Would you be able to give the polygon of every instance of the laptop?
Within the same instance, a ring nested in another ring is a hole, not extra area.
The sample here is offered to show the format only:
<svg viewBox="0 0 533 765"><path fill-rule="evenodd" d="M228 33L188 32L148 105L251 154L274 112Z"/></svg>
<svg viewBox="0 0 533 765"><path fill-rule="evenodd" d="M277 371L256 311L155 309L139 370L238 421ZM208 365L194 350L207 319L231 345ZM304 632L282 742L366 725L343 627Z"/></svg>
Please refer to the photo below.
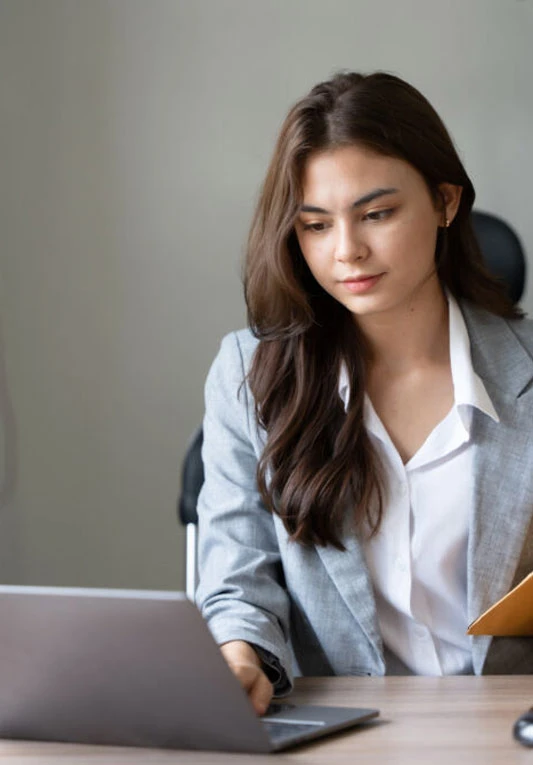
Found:
<svg viewBox="0 0 533 765"><path fill-rule="evenodd" d="M197 607L182 593L147 591L9 586L0 586L0 738L65 741L94 744L267 753L277 751L371 720L379 714L376 709L365 709L280 705L271 713L259 719L224 659Z"/></svg>

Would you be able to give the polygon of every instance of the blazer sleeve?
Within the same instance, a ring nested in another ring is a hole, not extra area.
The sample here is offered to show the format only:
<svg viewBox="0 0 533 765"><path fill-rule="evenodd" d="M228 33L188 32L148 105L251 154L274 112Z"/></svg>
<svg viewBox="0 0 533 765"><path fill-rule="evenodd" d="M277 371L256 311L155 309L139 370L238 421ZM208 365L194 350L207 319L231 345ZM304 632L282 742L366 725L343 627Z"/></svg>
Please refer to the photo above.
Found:
<svg viewBox="0 0 533 765"><path fill-rule="evenodd" d="M289 599L283 584L283 574L273 516L264 506L256 482L257 458L250 429L257 430L251 394L244 380L247 372L238 333L225 337L208 375L205 388L204 438L202 454L205 479L198 501L199 533L199 583L196 600L218 645L233 640L243 640L259 647L268 674L275 684L275 695L282 695L292 688L292 677L289 644Z"/></svg>

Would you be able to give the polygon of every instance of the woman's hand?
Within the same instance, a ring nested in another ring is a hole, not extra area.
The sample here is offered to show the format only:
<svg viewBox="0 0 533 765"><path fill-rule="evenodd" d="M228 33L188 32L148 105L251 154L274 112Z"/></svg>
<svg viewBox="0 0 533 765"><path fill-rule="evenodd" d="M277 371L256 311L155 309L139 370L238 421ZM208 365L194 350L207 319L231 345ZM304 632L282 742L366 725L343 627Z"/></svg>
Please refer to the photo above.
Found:
<svg viewBox="0 0 533 765"><path fill-rule="evenodd" d="M225 643L220 646L223 655L230 668L236 676L246 692L257 714L264 714L273 695L273 687L261 667L261 662L258 655L249 643L237 640Z"/></svg>

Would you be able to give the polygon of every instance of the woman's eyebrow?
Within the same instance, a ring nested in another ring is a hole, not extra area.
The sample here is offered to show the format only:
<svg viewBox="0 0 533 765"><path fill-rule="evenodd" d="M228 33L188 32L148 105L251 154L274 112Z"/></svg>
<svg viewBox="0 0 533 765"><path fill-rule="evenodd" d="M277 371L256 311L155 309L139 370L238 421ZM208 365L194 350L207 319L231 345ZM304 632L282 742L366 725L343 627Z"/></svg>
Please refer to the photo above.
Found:
<svg viewBox="0 0 533 765"><path fill-rule="evenodd" d="M397 188L378 188L361 197L352 204L352 208L356 208L384 195L388 195L399 192ZM311 205L300 205L300 212L329 214L329 211L323 208Z"/></svg>

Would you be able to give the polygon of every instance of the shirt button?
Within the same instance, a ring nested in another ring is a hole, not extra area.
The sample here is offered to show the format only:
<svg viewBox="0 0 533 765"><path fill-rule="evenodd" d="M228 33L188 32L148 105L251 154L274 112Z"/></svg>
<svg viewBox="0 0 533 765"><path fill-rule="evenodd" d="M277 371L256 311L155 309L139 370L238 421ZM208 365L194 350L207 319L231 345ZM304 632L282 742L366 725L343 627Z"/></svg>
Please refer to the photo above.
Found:
<svg viewBox="0 0 533 765"><path fill-rule="evenodd" d="M397 566L398 570L402 573L406 573L407 571L407 566L404 560L402 559L398 559L397 562Z"/></svg>
<svg viewBox="0 0 533 765"><path fill-rule="evenodd" d="M403 483L402 483L400 487L400 495L404 497L406 496L408 492L408 488L407 484Z"/></svg>
<svg viewBox="0 0 533 765"><path fill-rule="evenodd" d="M428 635L428 631L426 627L420 625L416 625L414 629L414 632L417 638L422 639L427 639Z"/></svg>

